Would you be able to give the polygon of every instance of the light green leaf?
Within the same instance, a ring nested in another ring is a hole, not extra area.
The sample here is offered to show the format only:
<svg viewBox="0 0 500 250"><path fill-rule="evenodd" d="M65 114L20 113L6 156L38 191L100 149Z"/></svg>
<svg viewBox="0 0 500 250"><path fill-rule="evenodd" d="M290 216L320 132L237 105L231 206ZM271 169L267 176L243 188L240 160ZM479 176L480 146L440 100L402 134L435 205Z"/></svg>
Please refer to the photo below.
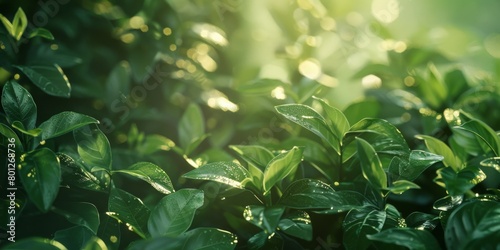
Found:
<svg viewBox="0 0 500 250"><path fill-rule="evenodd" d="M352 103L345 109L343 113L350 124L354 124L360 121L365 118L369 117L373 118L378 117L380 110L380 102L375 99L364 99L364 100L357 102Z"/></svg>
<svg viewBox="0 0 500 250"><path fill-rule="evenodd" d="M326 123L330 129L339 140L340 144L341 143L344 136L349 130L350 126L348 121L344 114L338 109L331 106L323 100L318 98L314 98L319 101L326 115L325 118Z"/></svg>
<svg viewBox="0 0 500 250"><path fill-rule="evenodd" d="M261 146L255 145L232 145L228 146L239 155L247 162L256 166L261 170L264 171L265 168L274 157L273 153L267 149Z"/></svg>
<svg viewBox="0 0 500 250"><path fill-rule="evenodd" d="M265 233L270 235L274 233L277 227L285 208L281 206L277 206L267 207L256 205L250 205L245 207L245 209L243 213L243 217L249 222L258 227L264 230Z"/></svg>
<svg viewBox="0 0 500 250"><path fill-rule="evenodd" d="M431 136L423 135L417 135L416 138L423 140L424 140L427 147L429 151L435 154L443 156L443 163L447 166L451 167L456 171L457 171L463 168L464 166L463 162L458 158L446 144L442 141Z"/></svg>
<svg viewBox="0 0 500 250"><path fill-rule="evenodd" d="M49 66L45 65L41 65L25 66L16 65L15 67L22 71L33 83L46 93L53 96L59 97L70 98L71 87L68 79L61 68L57 65Z"/></svg>
<svg viewBox="0 0 500 250"><path fill-rule="evenodd" d="M59 165L59 161L54 152L47 148L44 148L27 153L26 155L21 156L21 161L19 167L19 175L22 183L31 201L35 204L37 208L43 212L47 212L49 210L58 194L61 177L61 170Z"/></svg>
<svg viewBox="0 0 500 250"><path fill-rule="evenodd" d="M297 211L287 215L285 218L281 219L278 225L279 229L287 234L307 241L311 241L313 236L311 220L309 215L305 212L301 211Z"/></svg>
<svg viewBox="0 0 500 250"><path fill-rule="evenodd" d="M5 145L3 146L8 147L7 145L11 143L7 140L11 138L14 139L14 144L19 153L24 152L24 149L22 144L17 135L11 128L6 125L2 123L0 123L0 134L2 135L0 143L0 145Z"/></svg>
<svg viewBox="0 0 500 250"><path fill-rule="evenodd" d="M404 180L399 180L392 183L392 186L391 186L386 189L395 194L401 194L410 189L420 189L420 187L416 184L410 181Z"/></svg>
<svg viewBox="0 0 500 250"><path fill-rule="evenodd" d="M279 80L275 79L259 79L248 82L247 82L237 87L237 90L241 93L245 95L264 95L271 96L271 92L276 88L280 86L284 86L286 84L285 83Z"/></svg>
<svg viewBox="0 0 500 250"><path fill-rule="evenodd" d="M76 225L83 226L91 230L93 234L97 234L97 231L99 227L99 212L94 204L86 202L65 202L63 203L57 203L53 209L52 207L52 211L62 216L72 223Z"/></svg>
<svg viewBox="0 0 500 250"><path fill-rule="evenodd" d="M4 85L2 94L2 98L1 102L8 121L11 124L17 121L21 122L25 129L31 130L35 128L37 116L37 107L30 93L24 88L15 81L9 81Z"/></svg>
<svg viewBox="0 0 500 250"><path fill-rule="evenodd" d="M113 172L117 173L121 173L129 175L138 178L147 182L154 188L160 192L167 194L174 192L174 188L170 179L166 172L158 166L152 163L146 162L140 162L131 166L125 170L117 170Z"/></svg>
<svg viewBox="0 0 500 250"><path fill-rule="evenodd" d="M387 243L382 246L386 247L384 248L397 246L404 247L410 250L439 250L441 249L435 237L429 232L424 230L420 230L411 228L390 228L390 229L382 231L376 234L371 235L367 235L368 239L378 242Z"/></svg>
<svg viewBox="0 0 500 250"><path fill-rule="evenodd" d="M30 130L26 130L23 124L19 121L15 121L12 123L12 127L16 129L20 132L27 135L34 137L38 137L41 133L43 131L39 128L32 129Z"/></svg>
<svg viewBox="0 0 500 250"><path fill-rule="evenodd" d="M203 180L209 180L225 184L240 189L244 188L247 182L251 182L252 179L250 174L247 169L246 169L239 164L234 162L216 162L204 165L185 174L182 176L185 178Z"/></svg>
<svg viewBox="0 0 500 250"><path fill-rule="evenodd" d="M379 189L383 189L387 188L387 177L385 172L374 148L365 140L360 138L356 138L358 151L358 156L360 160L362 170L364 178L371 184L375 187Z"/></svg>
<svg viewBox="0 0 500 250"><path fill-rule="evenodd" d="M140 199L129 193L123 190L116 188L112 188L110 192L108 204L108 211L106 214L127 225L128 229L138 234L140 237L145 238L148 236L148 219L150 215L150 211L143 203Z"/></svg>
<svg viewBox="0 0 500 250"><path fill-rule="evenodd" d="M298 164L302 161L303 148L293 147L292 149L286 152L280 154L271 160L264 171L263 188L264 193L266 193L279 181L280 181L290 174L294 172L297 168Z"/></svg>
<svg viewBox="0 0 500 250"><path fill-rule="evenodd" d="M101 239L95 236L93 236L82 249L83 250L108 250L108 249L104 241Z"/></svg>
<svg viewBox="0 0 500 250"><path fill-rule="evenodd" d="M349 212L346 216L343 222L343 242L346 249L363 250L368 248L372 243L367 237L368 235L375 234L381 231L386 219L386 211L381 211L375 210L371 208L363 208L361 209L354 209Z"/></svg>
<svg viewBox="0 0 500 250"><path fill-rule="evenodd" d="M155 153L159 151L168 151L175 147L175 143L171 140L163 136L156 134L152 134L154 135L147 135L144 139L143 143L139 146L138 145L137 150L143 155L149 155Z"/></svg>
<svg viewBox="0 0 500 250"><path fill-rule="evenodd" d="M0 20L3 24L7 31L11 36L15 37L15 34L14 29L12 24L6 17L1 14L0 15Z"/></svg>
<svg viewBox="0 0 500 250"><path fill-rule="evenodd" d="M41 137L43 141L49 139L62 135L89 124L97 124L98 122L97 120L91 117L81 114L69 111L65 111L55 115L50 118L46 121L42 123L39 127L42 131Z"/></svg>
<svg viewBox="0 0 500 250"><path fill-rule="evenodd" d="M22 9L23 8L18 8L18 9L14 17L12 24L12 29L14 38L18 41L20 40L26 28L28 23L26 15Z"/></svg>
<svg viewBox="0 0 500 250"><path fill-rule="evenodd" d="M202 137L205 133L205 124L202 112L200 108L195 104L191 103L187 108L181 119L179 123L179 142L182 148L186 150L190 144L194 142L197 139Z"/></svg>
<svg viewBox="0 0 500 250"><path fill-rule="evenodd" d="M50 31L44 28L36 27L38 28L33 29L30 33L28 37L30 39L36 37L41 37L50 40L54 40L54 37Z"/></svg>
<svg viewBox="0 0 500 250"><path fill-rule="evenodd" d="M204 202L204 195L202 190L192 189L182 189L164 197L152 211L148 221L148 227L150 234L154 237L166 236L171 237L177 236L185 232L190 227L195 215L196 210L202 206Z"/></svg>
<svg viewBox="0 0 500 250"><path fill-rule="evenodd" d="M25 249L48 250L67 250L67 248L59 242L57 241L39 237L33 237L29 238L24 238L20 240L6 246L1 249L4 250L17 250Z"/></svg>

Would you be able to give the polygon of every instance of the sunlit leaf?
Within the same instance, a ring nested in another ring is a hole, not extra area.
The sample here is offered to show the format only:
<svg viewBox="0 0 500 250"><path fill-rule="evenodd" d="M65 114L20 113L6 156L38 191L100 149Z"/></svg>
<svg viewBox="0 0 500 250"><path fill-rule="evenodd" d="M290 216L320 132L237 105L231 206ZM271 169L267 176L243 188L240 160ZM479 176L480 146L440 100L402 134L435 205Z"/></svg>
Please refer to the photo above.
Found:
<svg viewBox="0 0 500 250"><path fill-rule="evenodd" d="M488 158L483 160L480 162L481 166L489 167L493 167L495 169L500 172L500 157L491 157L493 158Z"/></svg>
<svg viewBox="0 0 500 250"><path fill-rule="evenodd" d="M368 142L360 138L356 138L357 142L358 154L361 164L363 175L374 187L384 189L382 188L387 188L387 177L375 150Z"/></svg>
<svg viewBox="0 0 500 250"><path fill-rule="evenodd" d="M62 182L67 185L95 191L108 192L107 187L110 180L110 175L102 175L98 172L94 172L88 171L81 161L80 158L80 163L75 160L70 156L66 154L62 153L58 153L57 156L60 162L61 170Z"/></svg>
<svg viewBox="0 0 500 250"><path fill-rule="evenodd" d="M244 188L247 182L250 182L252 179L250 174L247 169L246 169L237 163L231 162L216 162L204 165L183 175L183 177L191 179L205 180L209 180L221 183L237 188Z"/></svg>
<svg viewBox="0 0 500 250"><path fill-rule="evenodd" d="M150 214L150 210L146 207L140 199L129 193L120 189L116 188L112 188L109 197L108 206L108 210L107 214L112 217L125 224L130 231L137 233L140 237L145 238L148 236L148 219Z"/></svg>
<svg viewBox="0 0 500 250"><path fill-rule="evenodd" d="M401 194L410 189L420 189L420 186L412 182L405 180L400 180L393 182L391 186L386 189L395 194Z"/></svg>
<svg viewBox="0 0 500 250"><path fill-rule="evenodd" d="M456 126L451 129L456 133L459 132L460 137L455 137L459 143L462 141L467 144L475 145L479 144L479 147L486 153L491 150L496 156L500 156L500 138L493 129L492 129L486 124L478 120L472 120L465 123L460 126Z"/></svg>
<svg viewBox="0 0 500 250"><path fill-rule="evenodd" d="M318 98L314 98L319 101L326 115L325 118L326 123L330 129L335 135L339 140L341 142L345 134L349 131L350 127L350 125L347 119L343 113L338 109L331 106L323 100Z"/></svg>
<svg viewBox="0 0 500 250"><path fill-rule="evenodd" d="M28 24L28 21L26 15L23 10L22 8L18 8L18 9L14 17L12 24L12 29L14 38L18 41L20 40Z"/></svg>
<svg viewBox="0 0 500 250"><path fill-rule="evenodd" d="M50 31L46 29L40 27L36 27L38 28L33 29L30 33L28 37L29 38L40 37L44 38L48 40L54 40L54 37Z"/></svg>
<svg viewBox="0 0 500 250"><path fill-rule="evenodd" d="M429 151L435 154L443 156L443 163L447 166L451 167L455 170L457 171L463 168L463 163L444 142L438 139L431 136L423 135L417 135L416 138L423 140L424 140L427 147Z"/></svg>
<svg viewBox="0 0 500 250"><path fill-rule="evenodd" d="M380 104L378 100L372 99L364 99L364 100L352 103L343 111L344 114L350 124L354 124L360 121L365 118L369 117L373 118L378 117L380 110Z"/></svg>
<svg viewBox="0 0 500 250"><path fill-rule="evenodd" d="M193 103L188 106L179 123L179 141L182 148L186 150L190 144L194 142L198 138L202 137L205 133L205 124L202 112L200 108L195 104Z"/></svg>
<svg viewBox="0 0 500 250"><path fill-rule="evenodd" d="M268 164L274 157L273 153L264 147L256 145L231 145L230 148L237 153L246 161L253 164L263 171Z"/></svg>
<svg viewBox="0 0 500 250"><path fill-rule="evenodd" d="M110 144L107 138L104 133L97 128L91 128L90 126L86 126L77 129L73 131L73 135L77 145L78 153L87 166L89 166L91 171L94 171L94 168L100 168L108 170L111 168L111 149Z"/></svg>
<svg viewBox="0 0 500 250"><path fill-rule="evenodd" d="M443 182L446 189L451 196L455 196L463 194L479 183L486 179L485 173L479 168L475 166L469 166L457 172L456 172L450 168L444 168L437 170L438 176L436 180L438 182Z"/></svg>
<svg viewBox="0 0 500 250"><path fill-rule="evenodd" d="M117 173L121 173L129 175L138 178L147 182L154 188L160 192L167 194L174 192L173 186L169 177L163 169L152 163L146 162L140 162L131 166L127 169L123 170L117 170L113 172Z"/></svg>
<svg viewBox="0 0 500 250"><path fill-rule="evenodd" d="M274 233L277 227L285 208L281 206L277 206L267 207L256 205L250 205L245 208L243 214L244 218L249 222L258 227L264 230L265 233L270 234Z"/></svg>
<svg viewBox="0 0 500 250"><path fill-rule="evenodd" d="M286 152L280 154L272 159L266 167L264 171L263 188L264 193L266 193L279 181L280 181L290 174L294 172L297 168L298 164L302 161L302 156L303 148L293 147L292 149Z"/></svg>
<svg viewBox="0 0 500 250"><path fill-rule="evenodd" d="M310 217L307 213L300 211L290 214L286 215L286 217L280 220L278 225L279 229L289 235L308 241L312 240L313 234L312 230L312 226Z"/></svg>
<svg viewBox="0 0 500 250"><path fill-rule="evenodd" d="M101 239L95 236L93 236L85 245L82 249L83 250L108 250L108 249L104 241Z"/></svg>

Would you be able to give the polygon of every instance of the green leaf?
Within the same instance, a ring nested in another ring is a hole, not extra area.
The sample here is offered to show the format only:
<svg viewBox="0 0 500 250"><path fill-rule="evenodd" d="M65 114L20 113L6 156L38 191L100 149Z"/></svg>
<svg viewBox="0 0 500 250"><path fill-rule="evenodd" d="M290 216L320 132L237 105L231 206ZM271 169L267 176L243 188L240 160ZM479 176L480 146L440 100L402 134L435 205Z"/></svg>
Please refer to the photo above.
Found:
<svg viewBox="0 0 500 250"><path fill-rule="evenodd" d="M326 142L339 154L340 150L340 138L336 137L333 133L329 128L324 118L318 113L313 109L307 106L299 104L287 104L274 107L278 113L282 115L286 118L295 123L305 128L315 134L321 138Z"/></svg>
<svg viewBox="0 0 500 250"><path fill-rule="evenodd" d="M126 62L121 62L116 65L111 71L106 81L106 86L105 84L106 91L105 95L106 99L106 103L111 109L114 103L124 97L130 94L131 77L131 73L130 64Z"/></svg>
<svg viewBox="0 0 500 250"><path fill-rule="evenodd" d="M448 195L435 201L433 205L433 208L437 210L444 211L448 211L461 204L462 204L464 195L458 195L454 196Z"/></svg>
<svg viewBox="0 0 500 250"><path fill-rule="evenodd" d="M271 92L276 88L285 85L285 83L279 80L275 79L258 79L256 80L250 81L243 84L237 87L237 90L241 93L245 95L262 95L271 96Z"/></svg>
<svg viewBox="0 0 500 250"><path fill-rule="evenodd" d="M367 237L368 235L375 234L380 232L383 226L386 219L386 211L381 211L375 210L371 208L364 208L360 209L355 209L350 211L346 216L343 222L343 242L346 249L351 249L360 250L367 249L371 245L371 241Z"/></svg>
<svg viewBox="0 0 500 250"><path fill-rule="evenodd" d="M69 111L65 111L55 115L50 118L46 121L42 123L39 127L42 131L41 138L45 140L60 136L83 126L90 124L97 124L98 122L97 120L91 117L81 114Z"/></svg>
<svg viewBox="0 0 500 250"><path fill-rule="evenodd" d="M86 165L89 166L91 171L94 172L94 169L103 169L110 170L112 161L111 157L111 148L108 140L104 133L97 128L92 128L89 126L85 126L74 130L73 134L77 147L78 153Z"/></svg>
<svg viewBox="0 0 500 250"><path fill-rule="evenodd" d="M290 184L284 192L279 201L278 204L291 208L298 209L304 209L323 210L322 213L338 213L350 210L356 208L360 208L364 206L364 197L359 193L352 191L342 191L336 192L327 184L319 180L311 179L300 179Z"/></svg>
<svg viewBox="0 0 500 250"><path fill-rule="evenodd" d="M469 166L457 172L456 172L450 168L442 168L437 171L438 175L435 182L443 182L446 189L448 193L452 196L462 195L476 185L486 179L485 173L479 168L475 166Z"/></svg>
<svg viewBox="0 0 500 250"><path fill-rule="evenodd" d="M20 132L24 134L28 135L32 137L37 137L41 134L42 130L39 128L37 128L29 130L25 130L24 126L21 122L17 121L14 121L11 126Z"/></svg>
<svg viewBox="0 0 500 250"><path fill-rule="evenodd" d="M22 9L23 8L18 8L18 9L14 17L12 24L12 29L13 33L12 34L14 38L18 41L20 40L26 28L28 23L26 15Z"/></svg>
<svg viewBox="0 0 500 250"><path fill-rule="evenodd" d="M274 157L273 153L267 149L261 146L255 145L232 145L228 146L239 155L247 162L256 166L261 170L264 171L265 168Z"/></svg>
<svg viewBox="0 0 500 250"><path fill-rule="evenodd" d="M400 180L393 182L391 186L386 189L395 194L401 194L410 189L420 189L420 186L412 182L405 180Z"/></svg>
<svg viewBox="0 0 500 250"><path fill-rule="evenodd" d="M109 216L105 215L106 216L101 216L101 220L99 228L97 235L99 237L104 241L110 250L117 250L119 249L121 237L120 226L119 222L113 218Z"/></svg>
<svg viewBox="0 0 500 250"><path fill-rule="evenodd" d="M469 144L482 149L484 153L487 153L490 149L496 156L500 156L500 138L493 129L492 129L486 124L478 120L472 120L465 123L460 126L456 126L452 127L453 132L459 134L460 136L454 138L460 143L463 142L469 145Z"/></svg>
<svg viewBox="0 0 500 250"><path fill-rule="evenodd" d="M290 150L280 154L272 159L266 167L264 172L263 187L264 194L271 190L274 185L296 170L298 165L302 160L303 148L294 147Z"/></svg>
<svg viewBox="0 0 500 250"><path fill-rule="evenodd" d="M452 167L453 169L457 171L463 168L464 166L463 162L462 162L444 142L431 136L423 135L417 135L416 138L420 139L425 141L426 146L430 152L434 153L435 154L443 156L443 162L445 166Z"/></svg>
<svg viewBox="0 0 500 250"><path fill-rule="evenodd" d="M446 74L444 80L445 83L448 90L448 98L456 99L457 98L469 89L469 87L466 79L462 71L457 69L454 69Z"/></svg>
<svg viewBox="0 0 500 250"><path fill-rule="evenodd" d="M16 150L19 150L18 153L24 152L24 149L22 144L17 135L11 128L6 125L2 123L0 123L0 134L3 135L3 139L0 143L6 147L11 142L7 141L7 140L11 138L14 139L14 143Z"/></svg>
<svg viewBox="0 0 500 250"><path fill-rule="evenodd" d="M99 212L96 207L92 203L82 202L65 202L63 203L57 203L52 211L66 218L70 222L76 225L82 226L86 227L91 230L93 234L97 234L97 231L99 227Z"/></svg>
<svg viewBox="0 0 500 250"><path fill-rule="evenodd" d="M53 240L59 242L69 249L82 249L86 243L91 239L94 234L88 227L80 226L75 226L73 227L57 231L54 236Z"/></svg>
<svg viewBox="0 0 500 250"><path fill-rule="evenodd" d="M428 168L434 164L443 160L443 157L440 155L434 154L427 152L418 150L414 150L410 153L408 165L404 163L399 165L398 172L398 176L411 181L416 179L423 172Z"/></svg>
<svg viewBox="0 0 500 250"><path fill-rule="evenodd" d="M359 102L356 102L349 105L343 112L346 118L350 124L354 124L360 121L365 118L370 117L374 118L377 117L380 111L380 104L378 100L374 99L366 99Z"/></svg>
<svg viewBox="0 0 500 250"><path fill-rule="evenodd" d="M1 14L0 15L0 20L3 24L7 31L11 36L15 37L15 34L14 29L12 24L6 17Z"/></svg>
<svg viewBox="0 0 500 250"><path fill-rule="evenodd" d="M498 222L500 219L500 203L491 201L478 201L465 204L453 211L448 220L445 230L445 237L446 244L449 249L473 249L472 246L479 246L483 249L494 249L498 247L498 239L491 236L498 236L500 231L500 225ZM489 239L495 239L492 241Z"/></svg>
<svg viewBox="0 0 500 250"><path fill-rule="evenodd" d="M57 156L60 161L61 168L62 182L67 185L71 187L77 187L89 190L96 191L108 191L107 187L110 182L110 175L102 175L98 172L89 172L79 158L79 163L70 156L63 153L58 153Z"/></svg>
<svg viewBox="0 0 500 250"><path fill-rule="evenodd" d="M108 250L108 249L104 241L101 239L95 236L93 236L82 249L83 250Z"/></svg>
<svg viewBox="0 0 500 250"><path fill-rule="evenodd" d="M371 184L376 188L383 189L387 188L387 177L385 172L374 148L366 141L360 138L356 138L358 151L358 157L359 157L364 178Z"/></svg>
<svg viewBox="0 0 500 250"><path fill-rule="evenodd" d="M204 165L185 174L182 176L185 178L203 180L209 180L225 184L240 189L244 188L247 182L251 182L252 179L250 174L247 169L246 169L239 164L234 162L216 162Z"/></svg>
<svg viewBox="0 0 500 250"><path fill-rule="evenodd" d="M415 76L417 79L417 89L422 99L431 107L436 110L440 108L444 103L446 99L447 95L447 91L446 87L440 78L436 68L434 65L428 65L428 75L429 73L428 79L423 79L419 76Z"/></svg>
<svg viewBox="0 0 500 250"><path fill-rule="evenodd" d="M289 214L284 218L280 220L278 225L279 229L287 234L307 241L311 241L313 237L312 226L310 216L306 212L300 211Z"/></svg>
<svg viewBox="0 0 500 250"><path fill-rule="evenodd" d="M190 227L197 209L204 205L204 195L202 190L192 189L182 189L165 197L164 197L152 211L148 221L148 227L150 234L154 237L166 236L170 237L174 237L179 235L186 231Z"/></svg>
<svg viewBox="0 0 500 250"><path fill-rule="evenodd" d="M151 135L147 135L144 139L143 143L141 145L136 148L140 154L145 155L149 155L155 153L159 151L168 151L175 147L175 143L171 140L163 136L155 134Z"/></svg>
<svg viewBox="0 0 500 250"><path fill-rule="evenodd" d="M8 121L11 124L18 120L24 127L29 130L35 128L37 116L37 107L30 93L15 81L9 81L4 85L2 94L2 98L1 102Z"/></svg>
<svg viewBox="0 0 500 250"><path fill-rule="evenodd" d="M52 66L43 65L23 66L18 65L14 66L22 72L38 87L46 93L53 96L60 97L69 98L71 91L71 86L66 76L61 68L56 64Z"/></svg>
<svg viewBox="0 0 500 250"><path fill-rule="evenodd" d="M181 119L179 123L179 141L182 148L186 150L190 144L194 142L205 134L205 124L202 112L200 108L195 104L191 103L187 108Z"/></svg>
<svg viewBox="0 0 500 250"><path fill-rule="evenodd" d="M498 171L500 172L500 157L491 157L493 158L488 158L481 161L480 164L481 166L488 167L492 167Z"/></svg>
<svg viewBox="0 0 500 250"><path fill-rule="evenodd" d="M278 234L269 235L263 231L254 235L249 239L248 238L247 247L248 249L253 250L261 249L278 250L283 249L284 241L282 237Z"/></svg>
<svg viewBox="0 0 500 250"><path fill-rule="evenodd" d="M386 243L393 247L396 246L404 247L410 250L439 250L441 249L435 237L429 232L424 230L420 230L411 228L390 228L390 229L382 231L376 234L366 236L371 240ZM384 247L388 247L386 244Z"/></svg>
<svg viewBox="0 0 500 250"><path fill-rule="evenodd" d="M67 248L59 242L57 241L39 237L33 237L29 238L24 238L20 240L6 246L1 249L4 250L17 250L25 249L48 250L67 250Z"/></svg>
<svg viewBox="0 0 500 250"><path fill-rule="evenodd" d="M417 229L422 230L426 229L431 230L432 230L436 227L439 222L439 217L435 215L428 214L419 212L413 212L405 218L405 221L408 227Z"/></svg>
<svg viewBox="0 0 500 250"><path fill-rule="evenodd" d="M154 188L160 192L167 194L174 192L174 189L171 181L169 177L163 169L154 164L147 162L140 162L131 166L125 170L117 170L113 172L118 173L122 173L138 178L147 182Z"/></svg>
<svg viewBox="0 0 500 250"><path fill-rule="evenodd" d="M54 37L50 31L44 28L36 27L38 28L33 29L30 33L28 37L30 39L36 37L40 37L44 38L48 40L54 40Z"/></svg>
<svg viewBox="0 0 500 250"><path fill-rule="evenodd" d="M174 238L166 237L158 237L147 240L137 241L133 242L127 249L132 250L154 250L158 249L171 250L190 250L194 249L201 250L210 250L214 249L223 250L233 250L236 246L237 240L237 236L227 231L213 228L204 228L200 227L186 232Z"/></svg>
<svg viewBox="0 0 500 250"><path fill-rule="evenodd" d="M330 129L331 132L338 138L340 143L341 143L344 136L349 130L350 126L349 122L344 114L338 109L331 106L323 100L318 98L314 98L319 101L326 115L325 118L326 123Z"/></svg>
<svg viewBox="0 0 500 250"><path fill-rule="evenodd" d="M21 156L21 161L19 167L19 173L21 181L30 199L40 211L46 212L49 210L58 194L61 177L61 172L58 159L54 153L48 148L44 148L33 151Z"/></svg>
<svg viewBox="0 0 500 250"><path fill-rule="evenodd" d="M249 222L258 227L264 230L264 232L270 235L274 233L277 227L285 208L281 206L266 207L257 205L250 205L245 207L243 214L244 218Z"/></svg>
<svg viewBox="0 0 500 250"><path fill-rule="evenodd" d="M147 228L150 211L143 203L140 199L129 193L123 190L116 188L112 188L110 192L108 204L108 210L107 215L108 215L127 225L128 229L138 234L140 237L145 238L148 236Z"/></svg>

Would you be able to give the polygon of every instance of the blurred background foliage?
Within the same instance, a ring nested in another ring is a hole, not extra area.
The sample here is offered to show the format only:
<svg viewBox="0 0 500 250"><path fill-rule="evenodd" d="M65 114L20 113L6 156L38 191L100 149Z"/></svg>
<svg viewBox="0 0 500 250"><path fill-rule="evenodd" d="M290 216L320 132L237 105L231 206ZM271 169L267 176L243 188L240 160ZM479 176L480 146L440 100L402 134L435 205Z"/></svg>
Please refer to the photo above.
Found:
<svg viewBox="0 0 500 250"><path fill-rule="evenodd" d="M226 147L232 144L261 144L273 149L281 149L299 141L285 141L295 136L314 137L278 117L274 110L275 105L290 103L303 103L322 110L312 96L324 98L333 106L344 111L351 124L365 117L385 118L399 127L412 147L415 134L428 134L445 139L450 135L442 112L447 108L462 109L485 121L495 130L500 130L500 102L498 84L500 73L500 27L495 20L500 4L496 0L470 1L361 0L357 1L323 0L213 0L76 0L18 1L0 0L0 12L11 20L18 7L22 7L28 18L28 28L40 27L48 29L54 36L54 40L39 38L19 43L16 51L11 51L7 40L2 40L0 79L1 84L14 77L30 91L39 105L39 120L43 121L55 113L65 110L71 110L93 116L101 121L101 130L106 133L113 147L114 168L119 169L138 161L151 160L165 169L176 186L189 185L180 175L203 163L233 159ZM14 65L32 65L46 62L59 65L71 82L71 99L48 96L32 84ZM139 182L125 189L144 199L146 204L155 204L161 197ZM194 121L198 122L200 142L188 151L181 130ZM426 207L433 200L424 195L413 202ZM246 204L244 198L230 202ZM62 138L59 142L63 148L66 142ZM210 223L198 220L198 225ZM234 225L220 226L231 229Z"/></svg>

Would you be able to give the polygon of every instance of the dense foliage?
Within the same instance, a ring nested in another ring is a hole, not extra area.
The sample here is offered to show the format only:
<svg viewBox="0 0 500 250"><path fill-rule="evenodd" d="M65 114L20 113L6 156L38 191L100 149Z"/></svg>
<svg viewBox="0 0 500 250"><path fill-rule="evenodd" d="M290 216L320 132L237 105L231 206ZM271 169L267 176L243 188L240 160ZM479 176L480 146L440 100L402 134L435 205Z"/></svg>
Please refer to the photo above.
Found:
<svg viewBox="0 0 500 250"><path fill-rule="evenodd" d="M473 59L457 56L458 52L424 45L422 41L403 41L391 25L401 13L396 1L373 1L374 19L370 19L338 1L282 0L274 2L226 0L210 1L105 0L87 1L50 0L37 2L0 0L0 83L2 87L0 120L1 180L1 249L396 249L496 249L500 243L500 131L499 48L491 44L499 38L490 36ZM280 30L280 35L264 32ZM273 19L268 28L262 23Z"/></svg>

